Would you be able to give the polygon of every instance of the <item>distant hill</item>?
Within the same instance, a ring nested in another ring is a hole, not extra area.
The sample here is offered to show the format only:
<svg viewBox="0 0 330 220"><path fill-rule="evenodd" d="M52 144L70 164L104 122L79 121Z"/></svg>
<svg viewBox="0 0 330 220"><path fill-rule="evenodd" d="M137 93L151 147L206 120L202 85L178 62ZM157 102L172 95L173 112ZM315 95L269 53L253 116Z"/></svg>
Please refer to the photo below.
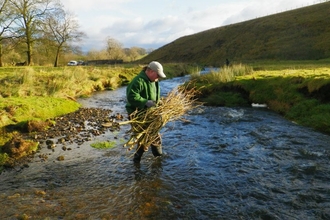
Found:
<svg viewBox="0 0 330 220"><path fill-rule="evenodd" d="M154 51L138 62L148 62L152 60L157 60L161 62L181 62L194 63L219 66L224 64L227 57L231 61L241 62L252 60L312 60L330 58L330 2L326 2L310 6L284 12L243 22L211 29L191 35L182 37Z"/></svg>

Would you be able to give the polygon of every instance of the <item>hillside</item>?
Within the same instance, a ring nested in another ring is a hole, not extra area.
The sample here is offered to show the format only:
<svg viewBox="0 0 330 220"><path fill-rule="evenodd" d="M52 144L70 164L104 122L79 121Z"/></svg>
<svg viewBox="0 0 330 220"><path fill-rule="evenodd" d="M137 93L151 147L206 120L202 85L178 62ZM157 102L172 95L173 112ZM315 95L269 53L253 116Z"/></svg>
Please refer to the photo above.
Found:
<svg viewBox="0 0 330 220"><path fill-rule="evenodd" d="M211 29L191 35L182 37L154 51L144 58L139 62L148 62L152 60L157 60L161 62L184 62L218 66L223 65L227 57L231 61L239 62L253 60L312 60L330 58L330 2L326 2L318 4L251 20L234 24Z"/></svg>

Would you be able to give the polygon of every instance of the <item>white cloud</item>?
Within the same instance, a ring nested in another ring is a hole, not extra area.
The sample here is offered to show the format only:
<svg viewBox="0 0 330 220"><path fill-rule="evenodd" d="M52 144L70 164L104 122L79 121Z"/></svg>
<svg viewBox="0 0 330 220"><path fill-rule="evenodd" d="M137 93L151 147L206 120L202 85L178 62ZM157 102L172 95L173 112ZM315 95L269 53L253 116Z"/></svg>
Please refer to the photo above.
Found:
<svg viewBox="0 0 330 220"><path fill-rule="evenodd" d="M287 1L283 0L279 1L259 0L256 0L252 1L246 1L246 5L245 3L244 6L241 10L236 11L236 13L229 16L224 20L223 24L225 25L244 21L265 16L282 12L295 9L301 7L307 6L312 4L313 2L309 0L295 0Z"/></svg>
<svg viewBox="0 0 330 220"><path fill-rule="evenodd" d="M135 46L155 49L173 41L180 37L213 28L248 20L313 4L313 0L293 0L289 1L281 0L277 1L271 0L231 0L233 1L221 0L187 1L171 0L101 0L84 1L77 0L63 0L63 5L77 16L82 30L87 34L88 38L84 39L83 46L84 50L94 49L99 50L105 48L105 40L108 36L114 38L121 42L125 47L130 47Z"/></svg>

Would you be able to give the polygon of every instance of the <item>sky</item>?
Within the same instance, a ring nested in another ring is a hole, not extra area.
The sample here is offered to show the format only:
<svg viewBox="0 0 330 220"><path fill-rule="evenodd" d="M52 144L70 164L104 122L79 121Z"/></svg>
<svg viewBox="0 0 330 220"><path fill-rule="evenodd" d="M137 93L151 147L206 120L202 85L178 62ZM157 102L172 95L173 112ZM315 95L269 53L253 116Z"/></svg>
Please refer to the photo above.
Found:
<svg viewBox="0 0 330 220"><path fill-rule="evenodd" d="M65 10L74 14L78 21L80 28L86 35L80 45L84 52L92 50L101 50L106 48L106 39L109 37L115 39L121 43L124 48L137 47L141 47L147 49L157 49L181 37L193 34L210 29L253 19L281 12L308 6L319 3L321 0L216 0L109 0L61 0Z"/></svg>

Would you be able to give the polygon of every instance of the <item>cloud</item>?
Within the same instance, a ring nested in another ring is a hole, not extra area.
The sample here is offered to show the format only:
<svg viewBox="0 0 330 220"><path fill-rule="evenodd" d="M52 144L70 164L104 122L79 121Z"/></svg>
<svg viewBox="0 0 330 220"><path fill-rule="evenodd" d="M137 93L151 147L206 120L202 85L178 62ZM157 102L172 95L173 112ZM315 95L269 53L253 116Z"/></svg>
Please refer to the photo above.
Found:
<svg viewBox="0 0 330 220"><path fill-rule="evenodd" d="M214 0L192 1L166 0L161 1L147 0L94 0L81 3L81 0L66 0L63 4L77 15L81 28L89 37L84 40L82 46L85 50L94 49L99 50L105 48L106 37L111 37L121 42L126 47L131 47L135 46L156 49L181 37L213 28L244 21L312 4L311 0L293 0L289 1L281 0L277 1L269 0Z"/></svg>
<svg viewBox="0 0 330 220"><path fill-rule="evenodd" d="M140 17L134 20L128 19L124 19L118 20L107 26L101 30L100 34L106 38L106 36L114 38L120 41L123 39L125 40L125 47L130 47L138 45L148 46L146 47L156 46L158 47L176 39L177 38L185 34L190 34L194 31L186 27L185 21L181 19L176 16L169 16L167 17L149 20L144 19Z"/></svg>
<svg viewBox="0 0 330 220"><path fill-rule="evenodd" d="M290 10L295 9L302 7L307 6L312 4L310 0L295 0L287 1L283 0L279 1L257 0L253 0L255 1L250 1L248 4L242 5L241 10L237 10L236 13L229 16L223 21L223 25L226 25L234 23L241 22L252 19L266 16Z"/></svg>

